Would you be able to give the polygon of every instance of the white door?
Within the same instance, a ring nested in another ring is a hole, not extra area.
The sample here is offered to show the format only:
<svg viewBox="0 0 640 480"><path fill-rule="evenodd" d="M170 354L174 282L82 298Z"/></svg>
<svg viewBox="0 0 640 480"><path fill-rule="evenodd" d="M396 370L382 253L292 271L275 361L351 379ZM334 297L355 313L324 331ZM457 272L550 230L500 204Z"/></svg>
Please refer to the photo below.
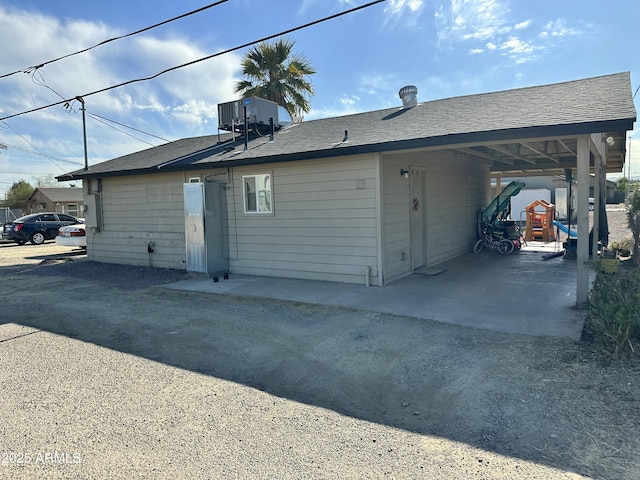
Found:
<svg viewBox="0 0 640 480"><path fill-rule="evenodd" d="M187 271L194 272L207 272L207 261L205 241L204 222L204 188L202 183L188 183L183 185L184 199L186 252Z"/></svg>
<svg viewBox="0 0 640 480"><path fill-rule="evenodd" d="M427 264L426 225L426 170L421 168L411 168L410 173L410 202L411 214L410 218L411 236L411 265L414 270Z"/></svg>

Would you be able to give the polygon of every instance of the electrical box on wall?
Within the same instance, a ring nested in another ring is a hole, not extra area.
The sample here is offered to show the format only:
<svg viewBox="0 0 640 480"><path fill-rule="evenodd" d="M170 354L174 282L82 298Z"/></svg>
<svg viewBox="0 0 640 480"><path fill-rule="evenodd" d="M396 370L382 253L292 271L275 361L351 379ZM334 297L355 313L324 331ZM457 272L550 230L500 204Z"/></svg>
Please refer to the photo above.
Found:
<svg viewBox="0 0 640 480"><path fill-rule="evenodd" d="M85 225L90 228L95 228L99 231L102 227L102 211L101 198L100 194L90 194L85 198L84 211Z"/></svg>

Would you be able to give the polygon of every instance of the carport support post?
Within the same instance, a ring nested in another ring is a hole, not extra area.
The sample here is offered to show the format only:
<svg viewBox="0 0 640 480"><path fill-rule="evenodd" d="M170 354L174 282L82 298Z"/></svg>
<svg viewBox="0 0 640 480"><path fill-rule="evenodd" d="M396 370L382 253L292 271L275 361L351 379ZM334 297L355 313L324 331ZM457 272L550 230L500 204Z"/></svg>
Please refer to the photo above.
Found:
<svg viewBox="0 0 640 480"><path fill-rule="evenodd" d="M600 235L599 227L600 221L600 208L601 182L603 158L602 154L605 150L604 135L601 135L599 139L595 139L594 142L600 142L596 146L598 150L598 154L595 158L594 165L595 174L594 179L594 198L593 221L593 226L592 228L593 234L591 246L591 259L597 258L598 254L598 247Z"/></svg>
<svg viewBox="0 0 640 480"><path fill-rule="evenodd" d="M578 237L576 257L577 255L577 281L576 304L578 307L582 307L587 303L589 287L589 233L588 198L589 190L590 142L590 136L578 136L577 141L577 230Z"/></svg>

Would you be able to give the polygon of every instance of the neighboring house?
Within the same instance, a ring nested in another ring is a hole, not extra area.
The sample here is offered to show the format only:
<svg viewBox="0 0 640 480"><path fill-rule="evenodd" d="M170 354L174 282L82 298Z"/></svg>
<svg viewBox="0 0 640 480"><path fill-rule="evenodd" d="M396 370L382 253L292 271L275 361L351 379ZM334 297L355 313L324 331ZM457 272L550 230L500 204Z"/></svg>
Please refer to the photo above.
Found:
<svg viewBox="0 0 640 480"><path fill-rule="evenodd" d="M67 188L43 187L37 187L27 199L27 213L51 212L64 213L74 216L82 216L82 210L84 202L82 188L73 187Z"/></svg>
<svg viewBox="0 0 640 480"><path fill-rule="evenodd" d="M625 199L624 192L619 192L617 189L617 183L610 180L605 180L604 189L604 197L605 203L610 204L615 204L624 203ZM594 193L595 189L594 185L595 179L595 175L590 176L589 196L594 197Z"/></svg>
<svg viewBox="0 0 640 480"><path fill-rule="evenodd" d="M632 129L636 117L628 72L577 81L417 103L413 89L403 89L405 105L371 112L304 122L279 130L273 135L252 133L248 138L209 136L184 139L118 158L58 177L59 181L83 180L89 243L88 254L90 260L193 270L383 285L472 250L477 237L477 213L492 200L491 177L514 177L533 170L544 175L562 175L568 167L585 179L594 161L606 157L606 171L621 172L624 161L626 132ZM578 196L587 203L585 191Z"/></svg>

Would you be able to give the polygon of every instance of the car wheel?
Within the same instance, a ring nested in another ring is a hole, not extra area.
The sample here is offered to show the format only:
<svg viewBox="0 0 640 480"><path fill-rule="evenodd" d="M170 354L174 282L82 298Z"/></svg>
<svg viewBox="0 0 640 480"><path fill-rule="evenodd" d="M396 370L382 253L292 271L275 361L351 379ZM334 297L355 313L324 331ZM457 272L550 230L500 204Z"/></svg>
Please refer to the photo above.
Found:
<svg viewBox="0 0 640 480"><path fill-rule="evenodd" d="M41 232L35 232L31 235L30 240L30 242L35 245L40 245L44 243L45 239L45 235Z"/></svg>

